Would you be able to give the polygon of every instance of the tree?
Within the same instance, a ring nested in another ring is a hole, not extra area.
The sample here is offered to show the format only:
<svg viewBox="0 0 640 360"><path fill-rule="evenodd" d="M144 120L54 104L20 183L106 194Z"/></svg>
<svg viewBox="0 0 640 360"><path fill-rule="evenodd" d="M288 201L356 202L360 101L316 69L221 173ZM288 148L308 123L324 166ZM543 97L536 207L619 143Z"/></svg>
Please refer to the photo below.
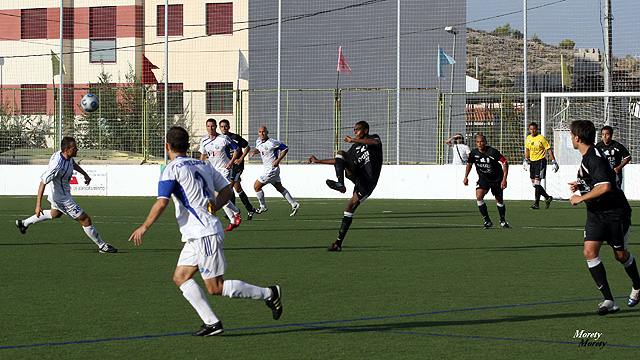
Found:
<svg viewBox="0 0 640 360"><path fill-rule="evenodd" d="M559 44L559 47L565 49L573 49L575 45L575 42L569 39L564 39L566 40L562 40Z"/></svg>
<svg viewBox="0 0 640 360"><path fill-rule="evenodd" d="M544 44L544 43L535 32L531 37L530 41L531 41L538 44Z"/></svg>
<svg viewBox="0 0 640 360"><path fill-rule="evenodd" d="M523 33L516 29L512 31L512 38L520 40L523 39L524 36Z"/></svg>
<svg viewBox="0 0 640 360"><path fill-rule="evenodd" d="M510 26L510 23L508 23L503 26L501 26L497 27L493 32L490 33L496 36L511 36L513 31Z"/></svg>

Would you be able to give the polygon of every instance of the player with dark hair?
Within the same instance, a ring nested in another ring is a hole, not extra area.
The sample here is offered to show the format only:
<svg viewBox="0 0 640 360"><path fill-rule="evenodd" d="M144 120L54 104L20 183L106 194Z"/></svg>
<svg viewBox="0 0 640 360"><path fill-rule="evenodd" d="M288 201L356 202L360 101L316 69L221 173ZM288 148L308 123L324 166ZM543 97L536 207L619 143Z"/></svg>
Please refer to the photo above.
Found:
<svg viewBox="0 0 640 360"><path fill-rule="evenodd" d="M377 184L381 172L383 157L381 140L378 135L369 135L369 124L363 120L354 125L354 137L346 136L343 141L353 144L348 151L338 151L334 158L321 160L312 155L307 162L334 165L337 181L329 179L325 183L332 189L343 193L347 192L344 183L345 176L355 184L353 194L346 207L337 239L326 251L337 252L342 251L342 243L352 222L354 213L358 206L370 196Z"/></svg>
<svg viewBox="0 0 640 360"><path fill-rule="evenodd" d="M225 135L217 133L217 123L215 119L209 118L206 122L206 127L208 134L201 138L199 152L201 153L200 160L204 161L208 158L210 163L214 169L220 173L228 180L230 179L230 170L236 158L238 157L239 149L235 142ZM230 221L229 225L224 231L230 231L239 226L241 222L241 217L240 210L230 201L222 207Z"/></svg>
<svg viewBox="0 0 640 360"><path fill-rule="evenodd" d="M598 142L595 146L602 151L609 161L614 170L617 175L616 183L618 187L622 188L623 167L630 162L631 156L628 150L620 143L612 139L613 135L613 128L610 126L604 126L601 130L602 141Z"/></svg>
<svg viewBox="0 0 640 360"><path fill-rule="evenodd" d="M261 126L258 130L259 137L256 141L256 148L248 155L251 156L260 153L263 164L263 174L254 182L254 187L260 206L255 213L262 213L268 210L265 199L264 193L262 189L266 184L272 184L292 206L292 210L289 216L295 216L301 206L292 196L287 189L283 187L280 177L280 169L279 164L288 152L289 148L283 143L268 136L269 132L265 126Z"/></svg>
<svg viewBox="0 0 640 360"><path fill-rule="evenodd" d="M224 119L219 122L219 127L222 134L229 137L241 149L243 149L242 153L239 157L235 159L230 172L230 182L240 198L247 211L247 220L251 220L256 210L250 202L241 185L241 175L244 169L244 160L250 151L250 147L248 143L244 138L237 134L230 132L230 124L228 120Z"/></svg>
<svg viewBox="0 0 640 360"><path fill-rule="evenodd" d="M587 218L584 234L584 249L583 253L587 261L590 273L604 298L597 311L597 315L605 315L619 310L610 290L604 266L599 256L600 249L605 240L613 249L615 259L623 265L627 274L632 281L632 290L627 303L630 307L636 306L640 301L640 277L634 257L629 253L627 249L631 219L631 208L622 190L615 185L616 175L605 156L594 144L596 134L595 125L591 121L579 120L571 123L570 128L573 147L582 154L582 159L577 176L577 181L569 184L572 192L579 191L580 195L576 194L571 196L570 200L573 206L585 201L587 210Z"/></svg>
<svg viewBox="0 0 640 360"><path fill-rule="evenodd" d="M553 171L557 172L559 167L552 150L546 138L538 132L538 123L532 122L529 126L530 135L527 136L525 144L525 157L523 163L524 170L529 170L532 184L535 190L535 202L530 208L534 210L539 209L539 202L542 195L545 199L545 208L548 209L554 198L549 195L541 184L541 180L545 178L547 164L546 153L548 153L552 161Z"/></svg>
<svg viewBox="0 0 640 360"><path fill-rule="evenodd" d="M479 210L484 219L483 229L487 229L493 226L493 224L489 217L487 207L484 201L484 197L490 190L495 197L500 218L500 225L504 228L510 228L505 218L506 210L503 198L503 191L507 186L508 165L507 161L501 153L496 149L487 145L487 141L485 135L476 135L476 142L477 148L473 149L469 155L469 159L466 168L463 184L468 187L468 176L471 170L473 164L475 164L478 176L478 180L476 184L476 197Z"/></svg>
<svg viewBox="0 0 640 360"><path fill-rule="evenodd" d="M189 135L182 127L173 127L168 131L166 147L171 161L162 172L158 186L158 197L143 225L134 231L128 241L133 240L135 245L140 245L142 237L163 213L169 204L169 199L173 198L176 209L176 216L184 244L173 276L173 280L204 322L200 329L191 335L198 336L212 336L223 332L222 322L215 315L203 291L193 278L196 273L200 272L207 290L212 295L221 295L233 298L245 298L264 301L271 310L275 320L279 319L283 311L280 287L276 285L264 288L248 284L238 280L223 280L223 275L226 269L226 262L223 250L224 240L224 232L219 220L208 211L208 206L212 200L216 211L228 202L232 192L229 182L218 172L205 162L190 158L186 153L189 148Z"/></svg>
<svg viewBox="0 0 640 360"><path fill-rule="evenodd" d="M61 150L54 153L50 159L48 168L42 175L36 201L35 214L25 220L16 220L16 225L22 234L25 234L30 225L43 221L58 218L65 214L81 224L85 233L98 247L100 253L116 253L117 251L114 247L103 241L93 225L90 217L73 200L70 191L70 183L74 170L83 175L85 179L85 184L89 185L91 178L73 159L77 154L78 150L74 137L64 137L61 142ZM52 182L51 193L48 197L51 206L51 210L43 210L41 204L46 185Z"/></svg>

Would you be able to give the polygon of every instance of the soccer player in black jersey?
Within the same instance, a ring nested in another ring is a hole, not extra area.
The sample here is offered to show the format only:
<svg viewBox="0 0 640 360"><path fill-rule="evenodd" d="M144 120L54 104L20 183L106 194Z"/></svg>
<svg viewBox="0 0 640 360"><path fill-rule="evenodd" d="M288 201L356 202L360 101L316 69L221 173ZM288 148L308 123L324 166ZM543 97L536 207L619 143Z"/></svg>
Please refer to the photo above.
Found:
<svg viewBox="0 0 640 360"><path fill-rule="evenodd" d="M256 210L250 202L241 185L241 175L244 169L244 160L249 152L250 148L248 141L243 138L239 135L229 131L230 127L229 120L224 119L219 122L219 127L222 134L227 136L238 145L239 148L243 150L242 154L235 160L230 172L230 182L240 198L247 211L247 219L251 220Z"/></svg>
<svg viewBox="0 0 640 360"><path fill-rule="evenodd" d="M342 250L342 243L353 220L353 214L358 206L370 196L377 184L381 172L383 157L381 140L378 135L369 135L369 124L363 120L354 125L354 137L345 136L344 142L353 144L348 151L338 151L334 159L319 160L313 155L309 158L308 163L334 164L337 181L329 179L325 182L330 188L343 193L347 192L343 181L345 176L355 184L353 194L346 207L337 239L326 251L334 252Z"/></svg>
<svg viewBox="0 0 640 360"><path fill-rule="evenodd" d="M606 157L607 157L617 176L616 184L622 189L622 168L631 161L631 156L628 150L620 143L612 139L613 133L613 128L610 126L604 126L601 130L602 141L598 142L595 146L603 152Z"/></svg>
<svg viewBox="0 0 640 360"><path fill-rule="evenodd" d="M618 311L619 307L614 300L608 283L604 266L599 256L599 250L605 240L613 249L615 257L624 267L633 284L632 290L627 303L631 308L640 302L640 277L635 260L627 249L630 225L631 209L623 192L616 184L616 175L604 154L594 144L596 133L595 127L592 122L584 120L578 120L571 123L570 128L573 147L583 155L576 182L569 183L572 192L581 192L571 196L570 200L573 206L585 201L587 210L587 218L584 235L584 249L583 253L587 261L590 273L605 299L599 306L596 314L604 315Z"/></svg>
<svg viewBox="0 0 640 360"><path fill-rule="evenodd" d="M487 207L484 201L484 197L490 189L496 200L500 219L500 225L504 228L510 228L505 218L506 208L503 199L503 191L507 186L508 163L504 157L498 150L487 145L486 137L483 135L477 135L476 140L477 148L473 149L470 153L463 182L466 187L468 184L468 176L471 170L473 164L475 164L477 173L479 178L476 185L476 196L479 209L484 219L483 229L487 229L493 226L487 211Z"/></svg>

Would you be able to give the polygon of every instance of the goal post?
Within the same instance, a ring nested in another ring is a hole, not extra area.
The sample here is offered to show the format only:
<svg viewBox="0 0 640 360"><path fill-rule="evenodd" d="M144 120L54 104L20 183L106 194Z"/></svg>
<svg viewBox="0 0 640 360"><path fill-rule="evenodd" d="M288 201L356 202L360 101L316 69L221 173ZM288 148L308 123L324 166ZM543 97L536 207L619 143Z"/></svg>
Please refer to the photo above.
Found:
<svg viewBox="0 0 640 360"><path fill-rule="evenodd" d="M569 126L573 120L588 120L593 122L596 128L596 143L601 140L600 129L607 124L614 129L613 139L623 144L629 151L634 159L638 159L638 152L640 148L640 92L563 92L561 93L541 93L541 133L550 143L561 170L557 173L547 172L546 188L548 193L555 197L566 198L570 195L567 183L576 179L576 172L581 160L581 154L573 148L569 131ZM631 182L628 176L623 176L625 190Z"/></svg>

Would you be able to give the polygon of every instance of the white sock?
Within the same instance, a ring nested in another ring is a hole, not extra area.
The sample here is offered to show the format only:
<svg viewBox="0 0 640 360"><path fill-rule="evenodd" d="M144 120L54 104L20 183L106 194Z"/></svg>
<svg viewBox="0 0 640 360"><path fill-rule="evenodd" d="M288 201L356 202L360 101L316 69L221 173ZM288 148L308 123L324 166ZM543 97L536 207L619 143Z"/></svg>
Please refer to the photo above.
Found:
<svg viewBox="0 0 640 360"><path fill-rule="evenodd" d="M43 215L42 213L39 217L35 214L23 221L24 226L29 226L36 223L43 221L52 219L51 212L51 210L43 210Z"/></svg>
<svg viewBox="0 0 640 360"><path fill-rule="evenodd" d="M223 284L223 288L222 295L227 296L231 298L248 298L256 300L268 300L272 294L270 288L264 288L252 285L239 280L225 280Z"/></svg>
<svg viewBox="0 0 640 360"><path fill-rule="evenodd" d="M100 247L102 247L105 243L101 238L97 231L93 225L89 225L91 226L85 227L83 225L83 229L87 235L94 243Z"/></svg>
<svg viewBox="0 0 640 360"><path fill-rule="evenodd" d="M259 190L261 191L256 192L256 195L261 207L266 207L265 199L263 190Z"/></svg>
<svg viewBox="0 0 640 360"><path fill-rule="evenodd" d="M235 223L234 216L236 214L240 212L240 210L236 207L229 201L227 204L225 204L222 208L226 214L230 221L230 222Z"/></svg>
<svg viewBox="0 0 640 360"><path fill-rule="evenodd" d="M218 322L219 320L216 316L207 300L204 292L200 286L196 283L194 279L189 279L180 286L180 290L182 291L183 295L197 312L205 324L212 325Z"/></svg>
<svg viewBox="0 0 640 360"><path fill-rule="evenodd" d="M293 206L298 203L295 200L288 191L288 190L285 189L282 193L283 197Z"/></svg>

